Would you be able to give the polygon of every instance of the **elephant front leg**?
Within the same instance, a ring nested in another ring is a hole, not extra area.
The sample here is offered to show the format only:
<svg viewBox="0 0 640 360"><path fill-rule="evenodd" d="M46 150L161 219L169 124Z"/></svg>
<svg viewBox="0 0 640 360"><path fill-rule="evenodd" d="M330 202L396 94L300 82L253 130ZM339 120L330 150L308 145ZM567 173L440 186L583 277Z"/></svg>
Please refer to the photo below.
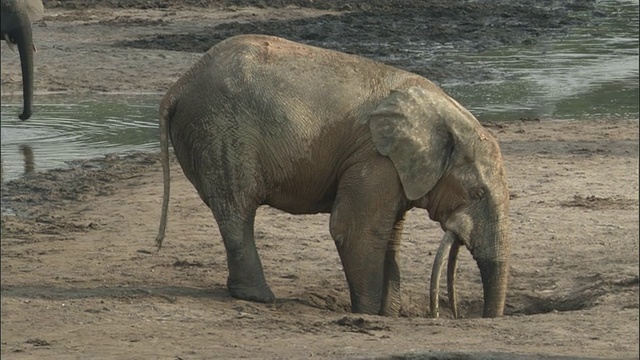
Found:
<svg viewBox="0 0 640 360"><path fill-rule="evenodd" d="M254 234L254 223L255 213L244 220L234 216L232 219L227 219L216 217L226 250L229 273L227 283L227 288L232 296L239 299L268 303L275 301L275 296L267 284L260 259L255 245Z"/></svg>
<svg viewBox="0 0 640 360"><path fill-rule="evenodd" d="M346 172L341 179L331 216L330 225L331 234L336 243L350 290L352 311L356 313L364 313L397 316L400 308L400 279L397 255L400 227L395 227L404 212L401 199L398 195L401 190L399 182L387 180L384 185L378 182L370 183L371 179L361 178L363 170L356 168ZM397 179L395 172L390 178Z"/></svg>
<svg viewBox="0 0 640 360"><path fill-rule="evenodd" d="M404 213L402 213L395 223L393 229L387 248L385 256L382 301L380 315L391 316L398 316L400 312L401 304L400 276L399 263L398 259L401 241L402 230L404 222Z"/></svg>

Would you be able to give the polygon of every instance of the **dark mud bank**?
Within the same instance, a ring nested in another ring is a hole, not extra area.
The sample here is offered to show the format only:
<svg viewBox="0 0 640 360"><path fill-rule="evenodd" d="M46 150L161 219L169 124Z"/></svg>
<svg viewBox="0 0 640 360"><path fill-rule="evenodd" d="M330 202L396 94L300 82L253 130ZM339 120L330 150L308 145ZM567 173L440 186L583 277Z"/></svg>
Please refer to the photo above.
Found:
<svg viewBox="0 0 640 360"><path fill-rule="evenodd" d="M543 37L560 36L570 31L572 27L589 23L610 15L598 8L594 0L578 1L431 1L409 0L356 2L336 1L306 1L296 0L284 1L231 0L216 2L197 2L227 7L253 6L283 8L289 5L339 11L339 13L317 17L288 20L248 21L234 21L204 28L194 32L166 35L155 35L120 43L121 46L194 52L204 52L219 41L235 35L252 33L274 35L314 45L369 57L422 75L438 83L449 81L478 81L504 78L505 75L489 69L481 69L453 61L449 55L452 51L477 52L507 45L535 46ZM134 7L139 1L119 1Z"/></svg>

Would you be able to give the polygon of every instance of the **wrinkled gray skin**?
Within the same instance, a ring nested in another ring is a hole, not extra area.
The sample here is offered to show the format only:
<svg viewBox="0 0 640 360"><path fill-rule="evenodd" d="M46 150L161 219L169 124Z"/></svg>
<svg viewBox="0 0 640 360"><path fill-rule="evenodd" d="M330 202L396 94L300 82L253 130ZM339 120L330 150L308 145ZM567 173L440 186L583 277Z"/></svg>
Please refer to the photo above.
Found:
<svg viewBox="0 0 640 360"><path fill-rule="evenodd" d="M33 90L33 60L35 48L32 38L32 23L42 17L43 11L43 4L41 0L1 0L1 31L2 39L6 40L12 49L12 44L17 44L21 60L23 91L23 112L18 116L22 120L29 119L32 114Z"/></svg>
<svg viewBox="0 0 640 360"><path fill-rule="evenodd" d="M480 269L484 290L484 317L495 317L503 314L507 286L509 249L507 212L509 196L499 145L471 114L431 82L417 75L358 57L266 36L242 35L225 40L213 47L171 87L160 105L160 122L165 188L161 222L157 242L160 247L165 233L169 194L168 135L185 174L214 215L226 248L229 272L227 285L232 297L270 303L276 299L266 282L254 240L254 220L258 206L268 205L292 214L330 213L330 231L339 252L350 291L353 312L397 316L400 309L399 249L405 212L414 207L427 208L429 216L471 251Z"/></svg>

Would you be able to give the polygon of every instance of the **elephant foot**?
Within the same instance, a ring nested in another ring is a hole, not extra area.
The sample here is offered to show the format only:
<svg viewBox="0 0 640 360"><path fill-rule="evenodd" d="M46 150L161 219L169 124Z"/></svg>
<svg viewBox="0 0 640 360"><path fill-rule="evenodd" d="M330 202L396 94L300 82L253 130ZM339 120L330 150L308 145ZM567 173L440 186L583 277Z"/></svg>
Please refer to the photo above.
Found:
<svg viewBox="0 0 640 360"><path fill-rule="evenodd" d="M275 296L268 286L266 284L258 286L253 286L249 287L245 286L235 286L228 283L228 289L232 297L239 299L256 302L267 303L271 303L275 302Z"/></svg>
<svg viewBox="0 0 640 360"><path fill-rule="evenodd" d="M400 311L401 307L399 302L391 304L383 304L381 309L379 313L379 315L383 316L392 317L399 317L400 315Z"/></svg>
<svg viewBox="0 0 640 360"><path fill-rule="evenodd" d="M388 315L386 314L381 314L381 307L379 302L375 302L373 301L369 302L365 301L354 301L352 298L352 306L351 308L353 313L367 314L374 315Z"/></svg>

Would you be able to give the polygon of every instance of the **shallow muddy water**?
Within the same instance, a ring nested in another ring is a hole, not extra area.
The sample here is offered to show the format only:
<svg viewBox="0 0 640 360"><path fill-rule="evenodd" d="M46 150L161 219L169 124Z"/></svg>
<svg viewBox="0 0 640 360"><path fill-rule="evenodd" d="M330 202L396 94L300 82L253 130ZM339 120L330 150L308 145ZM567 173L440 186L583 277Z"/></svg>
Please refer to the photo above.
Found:
<svg viewBox="0 0 640 360"><path fill-rule="evenodd" d="M638 1L601 1L589 26L574 28L565 36L548 39L530 40L518 45L477 52L463 52L445 44L437 48L428 48L418 43L409 44L406 51L421 54L418 58L427 63L433 59L444 57L498 75L486 81L466 82L458 80L443 81L440 85L483 121L516 121L520 119L550 118L557 119L606 119L615 118L638 119ZM35 112L32 118L24 123L16 119L21 107L19 98L3 98L1 116L1 149L3 181L11 180L30 172L62 167L70 160L98 157L108 153L125 153L135 151L158 151L157 107L161 94L151 95L95 95L90 98L84 98L73 95L37 95Z"/></svg>
<svg viewBox="0 0 640 360"><path fill-rule="evenodd" d="M16 104L2 104L1 149L3 182L31 172L66 166L67 161L99 157L108 153L124 153L136 151L155 151L158 147L157 105L161 95L127 96L122 95L96 96L89 98L75 98L75 103L68 105L69 95L56 95L47 97L39 96L35 113L32 118L24 122L16 119L21 107Z"/></svg>
<svg viewBox="0 0 640 360"><path fill-rule="evenodd" d="M492 69L505 75L505 80L480 82L471 85L461 82L442 85L448 92L467 106L482 120L490 121L511 120L523 118L584 119L615 118L638 119L639 58L638 37L638 1L602 1L598 11L594 13L595 20L591 26L574 29L564 37L534 44L530 43L478 53L453 55L457 60L480 67ZM605 12L615 15L604 17Z"/></svg>

